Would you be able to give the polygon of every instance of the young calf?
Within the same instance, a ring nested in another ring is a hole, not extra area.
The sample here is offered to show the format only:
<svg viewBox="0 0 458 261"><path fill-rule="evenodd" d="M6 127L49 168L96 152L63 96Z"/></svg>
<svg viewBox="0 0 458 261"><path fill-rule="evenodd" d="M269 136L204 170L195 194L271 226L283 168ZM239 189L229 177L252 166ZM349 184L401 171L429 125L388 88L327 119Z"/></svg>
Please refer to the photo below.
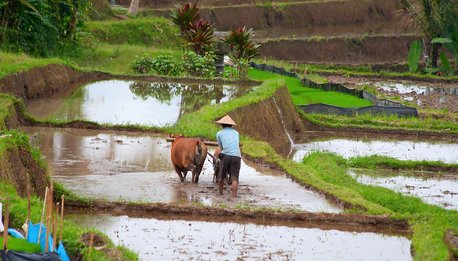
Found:
<svg viewBox="0 0 458 261"><path fill-rule="evenodd" d="M171 154L171 158L174 168L178 175L181 181L184 182L188 171L192 171L192 180L194 183L198 183L200 174L206 158L207 152L207 148L203 141L197 138L193 138L175 137L175 141L172 143Z"/></svg>

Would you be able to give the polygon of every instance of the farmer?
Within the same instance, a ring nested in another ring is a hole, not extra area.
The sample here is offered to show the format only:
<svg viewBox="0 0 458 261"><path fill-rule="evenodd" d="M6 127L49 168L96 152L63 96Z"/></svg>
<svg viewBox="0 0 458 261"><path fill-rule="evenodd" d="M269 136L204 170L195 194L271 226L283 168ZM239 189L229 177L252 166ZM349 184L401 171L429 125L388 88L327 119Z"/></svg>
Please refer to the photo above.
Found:
<svg viewBox="0 0 458 261"><path fill-rule="evenodd" d="M224 182L228 174L230 175L228 182L228 184L231 184L232 194L233 198L237 197L237 193L239 180L239 175L241 164L241 154L239 146L239 133L231 127L236 125L229 115L227 115L215 122L222 125L222 129L216 134L216 138L221 152L219 157L221 159L219 171L217 178L219 189L220 194L223 194Z"/></svg>

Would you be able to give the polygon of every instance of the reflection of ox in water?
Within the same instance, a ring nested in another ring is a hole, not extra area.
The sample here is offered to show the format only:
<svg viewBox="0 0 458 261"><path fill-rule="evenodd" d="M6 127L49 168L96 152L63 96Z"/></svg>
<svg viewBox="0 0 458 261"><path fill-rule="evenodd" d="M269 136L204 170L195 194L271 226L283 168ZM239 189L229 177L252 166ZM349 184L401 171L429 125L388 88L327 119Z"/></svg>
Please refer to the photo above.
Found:
<svg viewBox="0 0 458 261"><path fill-rule="evenodd" d="M193 138L175 137L175 141L172 143L171 154L171 159L174 167L182 182L185 180L188 171L192 171L192 181L196 184L199 180L199 176L201 172L206 158L207 152L207 148L203 141L197 138Z"/></svg>

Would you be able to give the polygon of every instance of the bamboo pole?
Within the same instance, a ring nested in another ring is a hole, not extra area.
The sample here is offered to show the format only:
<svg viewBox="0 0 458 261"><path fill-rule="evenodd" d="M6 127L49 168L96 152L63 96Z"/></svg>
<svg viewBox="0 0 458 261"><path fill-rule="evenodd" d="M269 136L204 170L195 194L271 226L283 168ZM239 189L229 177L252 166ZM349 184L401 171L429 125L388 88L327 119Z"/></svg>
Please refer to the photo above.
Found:
<svg viewBox="0 0 458 261"><path fill-rule="evenodd" d="M218 143L213 141L203 141L205 145L212 146L218 146ZM167 142L171 142L175 141L175 138L167 138L166 140Z"/></svg>
<svg viewBox="0 0 458 261"><path fill-rule="evenodd" d="M62 195L61 200L61 206L60 223L60 227L59 232L60 230L59 239L59 243L62 239L63 228L64 214L64 195Z"/></svg>
<svg viewBox="0 0 458 261"><path fill-rule="evenodd" d="M49 191L48 200L48 207L46 223L46 235L45 252L48 252L49 250L49 240L50 230L52 222L53 203L53 181L51 181L51 187Z"/></svg>
<svg viewBox="0 0 458 261"><path fill-rule="evenodd" d="M92 232L90 235L89 250L88 257L89 261L91 260L91 256L92 248L94 239L94 235Z"/></svg>
<svg viewBox="0 0 458 261"><path fill-rule="evenodd" d="M39 245L40 243L41 233L42 231L43 221L45 213L46 205L47 204L48 192L49 188L47 187L46 186L45 194L44 203L42 211L42 214L40 222L39 232L38 236L38 240L37 241Z"/></svg>
<svg viewBox="0 0 458 261"><path fill-rule="evenodd" d="M47 212L46 216L45 225L46 230L45 237L45 249L44 253L49 252L49 232L50 228L49 223L50 219L50 215L52 207L51 201L50 198L50 191L52 190L49 190L48 193L48 200L47 205L48 205L47 209L46 213Z"/></svg>
<svg viewBox="0 0 458 261"><path fill-rule="evenodd" d="M56 223L58 222L57 217L58 219L58 212L53 212L53 223L52 221L53 225L52 224L53 232L53 237L52 235L53 241L52 250L55 251L56 251L56 247L57 237L56 239L57 234L57 230ZM58 205L57 208L55 209L58 209Z"/></svg>
<svg viewBox="0 0 458 261"><path fill-rule="evenodd" d="M3 239L3 249L6 250L8 249L8 237L9 219L9 203L7 202L5 202L5 220L4 224ZM0 212L0 216L1 218L1 214Z"/></svg>

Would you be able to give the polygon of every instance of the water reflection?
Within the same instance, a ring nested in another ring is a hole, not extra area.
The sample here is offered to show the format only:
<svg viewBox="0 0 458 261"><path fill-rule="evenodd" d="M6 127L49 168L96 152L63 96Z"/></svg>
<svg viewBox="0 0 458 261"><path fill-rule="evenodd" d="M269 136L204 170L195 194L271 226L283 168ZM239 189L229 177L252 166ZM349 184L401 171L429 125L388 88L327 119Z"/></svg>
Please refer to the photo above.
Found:
<svg viewBox="0 0 458 261"><path fill-rule="evenodd" d="M163 126L173 124L184 114L198 110L206 105L221 103L243 95L250 91L250 87L242 87L215 85L166 83L114 80L91 83L81 87L71 93L59 93L54 96L30 101L27 106L30 113L37 118L44 119L50 118L64 120L71 120L82 119L101 123L122 124L137 124L155 126Z"/></svg>
<svg viewBox="0 0 458 261"><path fill-rule="evenodd" d="M113 216L106 214L92 215L83 214L69 216L85 227L99 229L110 237L116 244L125 246L139 253L140 260L286 260L412 260L410 249L411 243L407 238L366 232L353 233L336 230L324 230L317 228L310 228L279 226L268 226L251 224L207 222L182 220L161 220L153 218L134 218L127 216Z"/></svg>
<svg viewBox="0 0 458 261"><path fill-rule="evenodd" d="M367 170L356 169L347 171L350 175L356 178L358 182L365 184L374 185L385 187L404 194L411 195L421 198L425 202L430 204L442 206L447 209L451 209L458 210L458 177L451 175L444 175L437 177L437 172L435 176L424 176L428 173L414 172L403 173L398 171L397 172L386 170ZM412 176L412 174L419 174L416 176Z"/></svg>
<svg viewBox="0 0 458 261"><path fill-rule="evenodd" d="M338 139L330 139L332 140L310 142L301 144L295 144L293 148L292 158L296 161L301 161L307 155L314 151L320 151L336 153L346 158L364 156L378 155L391 157L403 160L417 160L440 161L447 163L458 163L458 143L438 143L426 142L404 141L362 140Z"/></svg>

